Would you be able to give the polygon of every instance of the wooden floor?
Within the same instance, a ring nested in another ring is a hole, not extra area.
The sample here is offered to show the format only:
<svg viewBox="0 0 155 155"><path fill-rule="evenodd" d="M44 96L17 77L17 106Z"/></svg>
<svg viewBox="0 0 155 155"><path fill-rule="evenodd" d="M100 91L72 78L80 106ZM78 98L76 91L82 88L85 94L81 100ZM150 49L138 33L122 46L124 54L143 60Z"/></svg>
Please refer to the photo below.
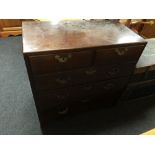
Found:
<svg viewBox="0 0 155 155"><path fill-rule="evenodd" d="M155 128L153 129L152 129L143 133L142 135L155 135Z"/></svg>

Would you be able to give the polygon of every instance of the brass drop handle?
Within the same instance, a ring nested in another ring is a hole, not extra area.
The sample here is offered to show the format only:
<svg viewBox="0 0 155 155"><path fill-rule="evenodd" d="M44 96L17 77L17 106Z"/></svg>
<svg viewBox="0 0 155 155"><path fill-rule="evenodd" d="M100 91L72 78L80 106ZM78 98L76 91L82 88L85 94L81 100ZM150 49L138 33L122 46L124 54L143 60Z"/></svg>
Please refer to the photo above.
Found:
<svg viewBox="0 0 155 155"><path fill-rule="evenodd" d="M65 98L65 96L63 95L56 95L57 99L62 100L66 99Z"/></svg>
<svg viewBox="0 0 155 155"><path fill-rule="evenodd" d="M70 108L66 107L65 108L59 111L58 110L58 114L63 115L68 113L69 109Z"/></svg>
<svg viewBox="0 0 155 155"><path fill-rule="evenodd" d="M109 90L113 88L114 86L114 84L110 83L109 83L103 87L105 88L103 89Z"/></svg>
<svg viewBox="0 0 155 155"><path fill-rule="evenodd" d="M85 72L87 75L92 75L96 73L96 70L94 69L90 69Z"/></svg>
<svg viewBox="0 0 155 155"><path fill-rule="evenodd" d="M57 62L63 63L67 62L72 56L73 55L69 54L65 57L63 57L59 55L55 55L55 59L59 61Z"/></svg>
<svg viewBox="0 0 155 155"><path fill-rule="evenodd" d="M66 84L70 79L71 78L65 79L58 78L57 77L56 82L62 84Z"/></svg>
<svg viewBox="0 0 155 155"><path fill-rule="evenodd" d="M108 74L113 75L117 74L118 72L119 74L119 68L113 68L112 70L108 72Z"/></svg>
<svg viewBox="0 0 155 155"><path fill-rule="evenodd" d="M88 86L84 87L84 90L91 90L92 88L92 86Z"/></svg>
<svg viewBox="0 0 155 155"><path fill-rule="evenodd" d="M128 48L125 48L121 50L117 48L116 47L115 52L120 56L121 56L125 55L125 52L128 51Z"/></svg>
<svg viewBox="0 0 155 155"><path fill-rule="evenodd" d="M144 24L153 25L154 23L154 21L134 21L136 22L133 21L129 24L131 25Z"/></svg>
<svg viewBox="0 0 155 155"><path fill-rule="evenodd" d="M81 101L82 103L86 103L89 102L89 99L82 99Z"/></svg>

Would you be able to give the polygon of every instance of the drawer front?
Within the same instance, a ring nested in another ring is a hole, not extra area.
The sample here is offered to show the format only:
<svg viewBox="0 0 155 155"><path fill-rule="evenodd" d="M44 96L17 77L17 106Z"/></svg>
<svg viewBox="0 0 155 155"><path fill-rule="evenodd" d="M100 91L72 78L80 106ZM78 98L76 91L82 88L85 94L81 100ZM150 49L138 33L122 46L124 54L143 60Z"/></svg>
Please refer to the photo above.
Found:
<svg viewBox="0 0 155 155"><path fill-rule="evenodd" d="M46 55L38 56L29 56L30 66L31 64L31 69L34 75L35 74L43 74L60 71L77 68L90 66L92 61L92 51L90 50L86 51L77 52L69 53L62 53Z"/></svg>
<svg viewBox="0 0 155 155"><path fill-rule="evenodd" d="M69 92L70 95L69 100L72 101L79 100L77 101L84 102L88 102L85 100L89 100L89 97L90 99L93 94L94 96L94 84L85 84L85 85L74 87L70 87Z"/></svg>
<svg viewBox="0 0 155 155"><path fill-rule="evenodd" d="M66 106L67 105L67 101L69 97L69 94L67 89L61 89L63 90L58 90L47 92L38 92L36 96L37 101L37 105L39 109L43 110L47 110L51 108L59 106L60 107Z"/></svg>
<svg viewBox="0 0 155 155"><path fill-rule="evenodd" d="M89 96L91 99L91 96L95 97L99 95L107 94L111 94L118 91L122 90L126 85L128 81L129 78L127 77L128 78L123 78L111 80L100 82L95 83L91 84L83 85L84 86L72 87L70 88L69 91L70 96L69 99L74 98L72 99L77 99L85 97L89 99Z"/></svg>
<svg viewBox="0 0 155 155"><path fill-rule="evenodd" d="M86 101L88 102L77 102L69 106L71 107L69 107L70 113L74 113L74 114L76 113L88 111L97 109L101 108L110 107L116 104L117 104L117 102L119 98L118 94L111 94L110 96L106 95L102 96L102 98L91 98L90 96L89 100Z"/></svg>
<svg viewBox="0 0 155 155"><path fill-rule="evenodd" d="M63 72L59 72L49 75L45 75L35 76L33 77L34 79L35 84L36 88L38 91L45 90L55 89L59 88L63 88L78 84L85 82L86 82L86 80L83 74L84 74L85 69L79 69L81 70L69 71Z"/></svg>
<svg viewBox="0 0 155 155"><path fill-rule="evenodd" d="M122 78L110 80L101 82L95 84L94 87L95 91L94 89L96 95L98 96L98 95L102 97L102 95L107 94L113 94L119 92L120 92L124 89L128 82L129 78L127 76L126 78Z"/></svg>
<svg viewBox="0 0 155 155"><path fill-rule="evenodd" d="M106 94L100 98L95 98L92 96L90 96L80 97L79 100L73 100L68 104L61 104L56 106L45 108L47 109L42 109L40 112L42 122L46 124L47 122L51 121L51 119L59 118L67 115L74 114L87 111L110 106L110 107L116 104L119 98L120 94L116 93L118 94L114 93L116 94L112 94L108 95Z"/></svg>
<svg viewBox="0 0 155 155"><path fill-rule="evenodd" d="M144 45L139 45L141 46L125 47L116 48L106 49L100 49L96 51L96 56L95 63L96 65L103 64L121 63L132 62L137 62L144 48Z"/></svg>
<svg viewBox="0 0 155 155"><path fill-rule="evenodd" d="M96 68L96 74L97 80L106 80L114 78L117 78L123 76L128 76L132 74L135 68L135 64L133 63L128 63L121 65L122 64L110 65L109 65L102 67L101 66Z"/></svg>
<svg viewBox="0 0 155 155"><path fill-rule="evenodd" d="M37 97L37 102L39 107L42 107L42 109L45 109L56 106L66 105L71 101L83 99L83 98L88 97L93 94L94 87L92 86L94 85L83 85L85 86L72 87L67 89L63 89L51 91L45 92L38 92ZM85 102L84 100L83 102Z"/></svg>
<svg viewBox="0 0 155 155"><path fill-rule="evenodd" d="M106 107L112 106L116 104L119 99L121 95L121 92L119 91L117 91L113 93L104 93L99 95L94 93L94 94L82 96L79 97L79 99L77 95L76 101L73 97L72 99L73 99L70 103L69 110L70 108L70 111L74 113L75 112L84 111L93 109L94 110L95 108ZM102 91L101 89L100 91Z"/></svg>
<svg viewBox="0 0 155 155"><path fill-rule="evenodd" d="M98 81L107 80L113 78L130 75L133 71L135 67L135 64L129 63L130 64L120 65L113 65L101 67L94 67L83 69L72 71L62 72L49 75L34 76L34 80L36 88L38 91L47 90L53 90L59 88L65 88L71 86L73 86L86 83Z"/></svg>
<svg viewBox="0 0 155 155"><path fill-rule="evenodd" d="M107 81L90 84L87 84L75 87L71 87L68 89L64 89L47 92L38 93L37 98L37 104L39 111L44 112L46 115L46 112L50 114L51 113L55 115L65 115L71 112L72 111L82 111L90 109L99 106L110 106L114 104L121 94L123 89L126 85L128 81L128 78L121 78L119 79L111 80Z"/></svg>
<svg viewBox="0 0 155 155"><path fill-rule="evenodd" d="M54 118L57 118L71 114L75 114L81 112L87 111L89 110L93 110L99 108L112 106L116 104L119 98L120 94L116 93L114 94L105 94L101 97L100 98L96 98L93 96L84 96L79 98L79 100L72 100L72 103L70 100L69 104L60 104L56 106L45 108L47 109L43 109L40 111L41 115L42 118L41 118L44 123L47 121L47 122Z"/></svg>

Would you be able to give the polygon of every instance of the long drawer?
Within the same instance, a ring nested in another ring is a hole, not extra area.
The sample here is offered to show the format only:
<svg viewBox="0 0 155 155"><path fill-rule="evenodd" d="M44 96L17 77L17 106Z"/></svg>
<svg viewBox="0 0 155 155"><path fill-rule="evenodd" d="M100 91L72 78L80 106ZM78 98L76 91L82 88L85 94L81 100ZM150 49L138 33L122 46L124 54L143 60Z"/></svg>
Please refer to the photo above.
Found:
<svg viewBox="0 0 155 155"><path fill-rule="evenodd" d="M133 62L137 62L137 61L141 54L145 46L143 45L139 45L135 46L121 47L116 48L100 49L96 50L96 55L95 64L99 65L101 64L105 65L107 64L120 63Z"/></svg>
<svg viewBox="0 0 155 155"><path fill-rule="evenodd" d="M123 78L122 78L110 80L99 82L94 83L76 87L72 87L69 89L69 93L70 95L69 100L73 105L75 101L77 101L83 103L89 102L92 98L96 98L95 99L104 97L103 98L108 95L114 94L121 91L125 87L127 83L129 78L127 77Z"/></svg>
<svg viewBox="0 0 155 155"><path fill-rule="evenodd" d="M90 96L88 100L85 99L81 100L82 102L74 100L73 104L59 104L59 105L46 108L41 108L40 113L42 116L43 121L45 121L45 122L51 119L61 117L65 115L75 114L80 112L85 111L92 110L105 107L110 107L116 104L119 99L120 95L120 92L115 92L117 93L105 94L99 98L95 98Z"/></svg>
<svg viewBox="0 0 155 155"><path fill-rule="evenodd" d="M63 107L76 104L86 104L95 100L98 99L102 100L103 97L103 100L106 96L110 96L113 97L112 94L116 94L124 89L125 86L128 81L128 78L121 78L119 79L109 80L107 81L90 84L87 84L75 87L71 87L66 89L60 89L52 91L47 91L49 92L44 91L42 92L38 92L36 97L37 97L38 102L37 102L39 109L46 110L47 110L50 108L58 106Z"/></svg>
<svg viewBox="0 0 155 155"><path fill-rule="evenodd" d="M133 71L135 67L135 64L131 63L127 63L129 64L119 65L120 64L114 65L110 65L102 67L103 66L98 67L94 66L94 67L77 70L65 72L61 72L49 75L45 75L35 76L33 77L34 79L36 90L40 91L45 90L53 90L59 88L65 88L71 86L75 86L75 85L87 83L99 81L106 80L113 78L130 75Z"/></svg>

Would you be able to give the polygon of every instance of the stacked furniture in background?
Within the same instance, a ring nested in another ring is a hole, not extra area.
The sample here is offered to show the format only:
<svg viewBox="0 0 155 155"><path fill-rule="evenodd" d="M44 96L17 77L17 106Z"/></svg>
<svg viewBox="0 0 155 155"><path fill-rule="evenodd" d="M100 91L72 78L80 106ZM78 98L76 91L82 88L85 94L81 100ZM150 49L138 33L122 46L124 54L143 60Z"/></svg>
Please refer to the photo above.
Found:
<svg viewBox="0 0 155 155"><path fill-rule="evenodd" d="M153 95L155 95L155 39L153 38L151 39L146 39L147 43L148 42L138 62L136 66L135 72L132 78L131 79L126 91L125 91L123 99L127 100L131 100L140 99Z"/></svg>
<svg viewBox="0 0 155 155"><path fill-rule="evenodd" d="M13 36L17 36L22 34L22 28L21 30L22 22L25 21L34 21L31 19L0 19L0 37L6 37Z"/></svg>
<svg viewBox="0 0 155 155"><path fill-rule="evenodd" d="M155 37L155 20L153 19L120 19L119 22L125 25L137 33L141 36L145 38L151 38Z"/></svg>

